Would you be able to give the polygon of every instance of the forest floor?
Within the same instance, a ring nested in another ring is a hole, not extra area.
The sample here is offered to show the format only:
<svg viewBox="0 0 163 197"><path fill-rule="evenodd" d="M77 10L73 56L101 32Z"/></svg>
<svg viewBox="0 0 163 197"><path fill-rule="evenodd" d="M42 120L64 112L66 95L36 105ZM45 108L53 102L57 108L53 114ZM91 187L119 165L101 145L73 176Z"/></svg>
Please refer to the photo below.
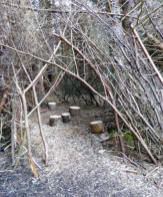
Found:
<svg viewBox="0 0 163 197"><path fill-rule="evenodd" d="M111 142L101 143L102 140L108 138L108 134L104 133L100 135L92 134L89 128L89 122L98 118L101 112L100 108L88 107L81 110L80 116L73 117L69 123L62 123L60 120L55 127L50 127L48 124L50 114L54 114L54 112L47 111L42 114L44 132L49 148L49 161L48 166L45 166L43 160L43 147L41 139L39 135L39 131L35 114L30 121L30 126L32 138L32 149L34 158L37 165L36 167L39 177L35 179L32 175L26 156L22 156L19 164L14 170L11 166L11 158L9 149L4 153L0 151L0 197L18 197L16 196L23 197L42 197L46 196L63 197L145 197L163 197L163 167L160 165L156 166L147 162L141 162L135 161L131 162L128 160L124 161L119 155L119 147ZM63 112L68 111L68 106L60 105L56 107L55 114L60 114Z"/></svg>

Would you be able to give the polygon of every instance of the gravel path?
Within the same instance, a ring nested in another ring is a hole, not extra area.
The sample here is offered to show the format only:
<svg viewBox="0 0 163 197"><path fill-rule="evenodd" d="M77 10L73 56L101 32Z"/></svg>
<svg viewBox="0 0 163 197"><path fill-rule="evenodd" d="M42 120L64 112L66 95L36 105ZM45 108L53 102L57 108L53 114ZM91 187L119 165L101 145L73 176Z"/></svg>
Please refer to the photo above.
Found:
<svg viewBox="0 0 163 197"><path fill-rule="evenodd" d="M70 123L66 124L59 122L56 127L52 127L48 126L48 118L51 112L43 113L43 120L44 124L43 128L49 147L49 163L48 167L45 167L42 161L42 145L41 140L38 136L39 131L34 119L30 121L33 144L32 149L33 149L34 157L41 169L37 169L39 176L38 180L32 177L26 160L22 160L22 165L18 167L15 171L3 171L11 169L9 160L7 162L7 154L1 153L1 166L2 171L0 174L0 196L37 196L76 197L158 197L163 197L163 191L161 187L163 188L163 168L160 166L148 165L146 170L139 168L137 168L129 163L124 163L121 158L111 154L111 150L105 149L100 142L106 135L100 136L92 134L89 130L88 125L89 121L96 119L99 112L99 108L90 112L90 108L86 110L82 110L80 117L73 118ZM56 109L55 114L59 114L65 110L66 106L58 106Z"/></svg>

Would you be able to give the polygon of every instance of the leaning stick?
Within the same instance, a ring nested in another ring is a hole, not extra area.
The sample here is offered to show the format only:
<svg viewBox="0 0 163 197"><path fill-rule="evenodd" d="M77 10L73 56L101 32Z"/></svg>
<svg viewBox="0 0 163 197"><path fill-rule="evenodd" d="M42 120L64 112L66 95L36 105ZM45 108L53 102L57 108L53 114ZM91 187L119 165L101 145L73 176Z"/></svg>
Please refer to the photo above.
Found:
<svg viewBox="0 0 163 197"><path fill-rule="evenodd" d="M144 53L153 69L156 73L161 83L162 85L163 83L163 78L155 65L152 59L144 45L140 38L138 33L137 32L132 25L131 28L133 32L136 37L136 39L138 42Z"/></svg>
<svg viewBox="0 0 163 197"><path fill-rule="evenodd" d="M35 103L37 106L37 111L38 123L39 125L40 135L42 139L44 147L45 153L45 163L47 166L48 162L48 147L43 133L42 124L41 116L40 111L40 106L38 104L38 99L35 87L35 85L33 85L33 90ZM27 116L28 118L28 115Z"/></svg>

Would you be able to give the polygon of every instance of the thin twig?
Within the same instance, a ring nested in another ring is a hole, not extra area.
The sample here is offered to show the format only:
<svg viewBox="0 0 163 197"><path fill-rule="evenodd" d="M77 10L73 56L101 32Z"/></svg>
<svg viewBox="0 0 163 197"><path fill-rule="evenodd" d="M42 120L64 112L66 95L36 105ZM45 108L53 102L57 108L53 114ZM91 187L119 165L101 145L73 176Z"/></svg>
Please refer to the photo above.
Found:
<svg viewBox="0 0 163 197"><path fill-rule="evenodd" d="M65 13L65 14L69 13L84 14L91 14L88 11L84 10L79 11L65 10L48 9L42 9L30 7L23 6L14 4L5 3L1 3L2 5L15 8L27 10L38 12L45 12L54 13L61 14ZM137 19L137 17L128 15L129 14L122 14L112 13L99 11L94 13L96 13L96 14L112 16L122 16L129 17Z"/></svg>

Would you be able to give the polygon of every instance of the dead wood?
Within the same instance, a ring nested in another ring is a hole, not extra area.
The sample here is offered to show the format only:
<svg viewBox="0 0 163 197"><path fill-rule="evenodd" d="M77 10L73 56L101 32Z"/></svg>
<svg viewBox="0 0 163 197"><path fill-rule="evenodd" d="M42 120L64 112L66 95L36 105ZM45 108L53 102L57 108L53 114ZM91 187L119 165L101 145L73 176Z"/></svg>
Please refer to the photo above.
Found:
<svg viewBox="0 0 163 197"><path fill-rule="evenodd" d="M102 121L100 120L96 121L94 121L90 122L90 126L92 133L100 134L104 132L104 125Z"/></svg>
<svg viewBox="0 0 163 197"><path fill-rule="evenodd" d="M62 115L62 119L63 123L66 123L70 121L70 113L66 112L62 113L61 117Z"/></svg>
<svg viewBox="0 0 163 197"><path fill-rule="evenodd" d="M80 107L78 106L70 106L69 109L70 115L73 116L79 115L80 111Z"/></svg>
<svg viewBox="0 0 163 197"><path fill-rule="evenodd" d="M61 116L59 115L51 115L49 118L49 125L51 126L55 126L59 120L60 118L61 120Z"/></svg>

